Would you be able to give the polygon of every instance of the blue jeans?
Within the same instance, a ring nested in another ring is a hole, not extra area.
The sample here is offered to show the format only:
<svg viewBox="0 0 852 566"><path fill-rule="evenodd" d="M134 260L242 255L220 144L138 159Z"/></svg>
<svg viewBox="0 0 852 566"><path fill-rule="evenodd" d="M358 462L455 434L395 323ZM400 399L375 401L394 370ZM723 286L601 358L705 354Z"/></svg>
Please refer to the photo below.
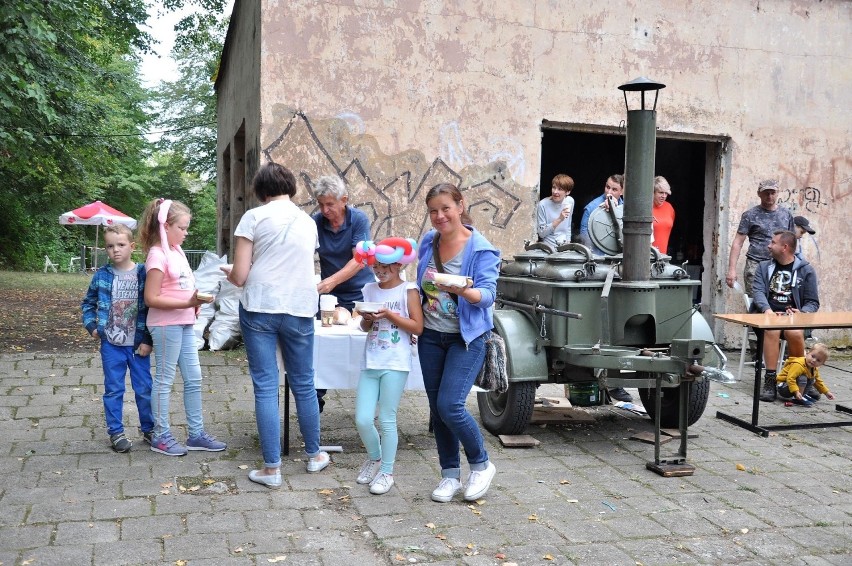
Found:
<svg viewBox="0 0 852 566"><path fill-rule="evenodd" d="M135 353L133 346L116 346L102 339L100 351L104 376L104 385L105 391L103 399L108 435L112 436L123 431L122 412L125 389L125 376L128 368L130 372L131 383L134 393L142 432L149 432L153 430L154 426L151 404L152 378L150 356L141 357Z"/></svg>
<svg viewBox="0 0 852 566"><path fill-rule="evenodd" d="M204 432L202 413L201 388L202 375L192 324L148 327L153 339L153 349L155 357L156 371L153 381L151 404L155 422L154 434L157 438L170 432L169 405L171 390L175 380L177 367L180 368L183 383L184 405L187 423L188 436L194 437Z"/></svg>
<svg viewBox="0 0 852 566"><path fill-rule="evenodd" d="M439 332L425 327L423 333L418 340L418 352L425 388L429 402L436 444L443 477L460 479L460 463L459 442L463 446L471 470L481 471L487 468L489 459L484 444L484 439L477 423L465 408L466 399L485 359L485 336L481 335L466 346L461 334Z"/></svg>
<svg viewBox="0 0 852 566"><path fill-rule="evenodd" d="M305 452L309 458L319 454L320 430L319 407L314 386L313 351L314 333L314 319L310 317L299 317L281 313L262 313L247 311L240 305L239 311L240 325L247 354L249 369L254 389L256 417L257 425L265 467L272 468L280 467L281 457L279 398L280 379L275 348L280 345L288 381L294 397L300 430L305 444Z"/></svg>
<svg viewBox="0 0 852 566"><path fill-rule="evenodd" d="M381 460L381 471L392 475L398 445L397 412L409 371L366 369L361 371L357 389L355 413L355 419L357 430L371 460ZM381 438L375 424L376 407L378 403L378 415L381 431Z"/></svg>

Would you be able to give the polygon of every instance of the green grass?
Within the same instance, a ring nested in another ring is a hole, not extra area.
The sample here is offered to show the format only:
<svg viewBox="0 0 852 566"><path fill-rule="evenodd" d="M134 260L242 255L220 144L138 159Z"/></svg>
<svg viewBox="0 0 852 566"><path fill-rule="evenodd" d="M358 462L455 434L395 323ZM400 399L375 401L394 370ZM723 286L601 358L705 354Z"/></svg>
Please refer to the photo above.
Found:
<svg viewBox="0 0 852 566"><path fill-rule="evenodd" d="M88 287L90 280L90 275L79 273L41 273L6 271L0 271L0 291L21 290L46 290L57 289L71 291L82 297Z"/></svg>

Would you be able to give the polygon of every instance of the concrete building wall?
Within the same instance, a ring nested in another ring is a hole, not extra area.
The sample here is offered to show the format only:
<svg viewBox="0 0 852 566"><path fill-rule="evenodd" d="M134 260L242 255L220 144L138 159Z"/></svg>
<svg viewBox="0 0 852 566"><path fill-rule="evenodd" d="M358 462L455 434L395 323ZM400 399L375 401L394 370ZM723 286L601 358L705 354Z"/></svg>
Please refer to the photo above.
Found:
<svg viewBox="0 0 852 566"><path fill-rule="evenodd" d="M222 61L216 81L218 130L217 135L218 221L217 250L220 254L229 253L233 246L233 231L245 210L252 206L249 194L250 181L258 167L260 156L260 95L261 58L260 54L261 4L255 1L243 2L237 1L234 6Z"/></svg>
<svg viewBox="0 0 852 566"><path fill-rule="evenodd" d="M657 126L668 135L718 140L718 151L709 153L704 219L679 210L678 221L705 223L704 300L708 312L741 311L741 299L723 285L728 253L741 211L758 203L756 188L760 178L779 177L783 204L808 217L818 233L804 240L803 250L819 272L824 310L852 310L843 259L852 253L850 218L852 189L851 108L852 64L852 3L839 0L811 1L619 0L607 3L561 0L513 0L505 2L413 0L311 1L237 0L234 13L259 10L259 37L239 17L228 41L228 70L254 66L253 41L260 41L259 149L263 156L291 167L303 185L296 200L313 212L312 181L333 172L344 177L353 196L349 200L372 215L374 234L417 236L429 227L422 198L435 183L449 180L463 187L476 225L508 256L522 248L524 239L533 237L533 211L540 192L542 120L615 130L627 114L619 85L641 75L669 85L660 94ZM240 72L219 83L228 94L242 85ZM724 341L738 340L740 329L717 327L717 335ZM250 104L233 98L220 102L220 109L231 115L230 106Z"/></svg>

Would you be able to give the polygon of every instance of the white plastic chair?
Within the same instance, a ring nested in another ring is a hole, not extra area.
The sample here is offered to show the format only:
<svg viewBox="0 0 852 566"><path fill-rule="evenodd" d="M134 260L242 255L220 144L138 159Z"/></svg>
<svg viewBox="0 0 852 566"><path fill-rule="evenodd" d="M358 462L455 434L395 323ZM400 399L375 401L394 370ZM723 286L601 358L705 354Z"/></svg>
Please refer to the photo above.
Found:
<svg viewBox="0 0 852 566"><path fill-rule="evenodd" d="M53 263L47 255L43 257L45 258L44 269L44 273L47 273L48 269L52 269L55 274L57 271L57 265Z"/></svg>
<svg viewBox="0 0 852 566"><path fill-rule="evenodd" d="M81 257L71 257L69 261L68 270L69 273L75 272L81 270Z"/></svg>
<svg viewBox="0 0 852 566"><path fill-rule="evenodd" d="M753 366L755 362L751 361L746 362L745 360L748 353L748 347L751 327L743 326L742 341L737 378L742 377L744 366L747 365ZM786 340L782 339L779 352L778 365L775 371L780 372L785 359L786 347ZM752 302L751 297L744 293L743 296L747 314L750 311Z"/></svg>

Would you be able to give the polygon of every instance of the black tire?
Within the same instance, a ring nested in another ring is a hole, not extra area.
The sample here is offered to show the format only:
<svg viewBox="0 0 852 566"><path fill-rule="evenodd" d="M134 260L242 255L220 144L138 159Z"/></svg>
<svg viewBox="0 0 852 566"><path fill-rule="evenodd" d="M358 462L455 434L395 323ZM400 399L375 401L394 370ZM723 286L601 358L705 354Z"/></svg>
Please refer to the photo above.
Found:
<svg viewBox="0 0 852 566"><path fill-rule="evenodd" d="M662 389L660 422L662 428L677 428L679 424L679 398L681 386ZM710 381L706 379L692 383L689 397L688 426L691 426L699 420L705 409L709 398L710 388ZM656 390L652 388L639 388L639 394L645 409L653 422L655 418L655 408Z"/></svg>
<svg viewBox="0 0 852 566"><path fill-rule="evenodd" d="M524 432L532 414L537 386L536 382L510 382L508 390L501 394L493 391L489 392L478 392L477 399L482 423L486 430L495 435L505 434L510 435L520 434Z"/></svg>

